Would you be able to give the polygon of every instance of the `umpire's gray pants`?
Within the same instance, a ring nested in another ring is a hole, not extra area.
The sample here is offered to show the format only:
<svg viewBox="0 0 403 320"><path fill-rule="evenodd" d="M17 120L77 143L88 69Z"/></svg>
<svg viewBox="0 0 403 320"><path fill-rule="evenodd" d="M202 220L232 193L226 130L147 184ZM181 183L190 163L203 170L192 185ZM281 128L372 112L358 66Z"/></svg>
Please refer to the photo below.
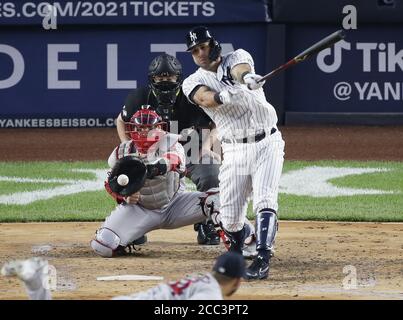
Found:
<svg viewBox="0 0 403 320"><path fill-rule="evenodd" d="M108 216L102 226L111 230L119 236L121 241L120 245L125 246L129 244L136 239L153 230L160 229L174 229L204 221L206 217L203 213L200 203L200 197L206 194L199 192L183 192L174 196L168 206L161 210L150 210L135 204L122 204L116 207L114 211Z"/></svg>
<svg viewBox="0 0 403 320"><path fill-rule="evenodd" d="M186 166L187 172L187 177L191 179L194 184L196 185L197 191L201 191L204 192L212 188L217 188L219 185L219 181L218 177L220 168L220 165L215 163L213 158L209 156L202 156L201 163L195 164L189 164Z"/></svg>

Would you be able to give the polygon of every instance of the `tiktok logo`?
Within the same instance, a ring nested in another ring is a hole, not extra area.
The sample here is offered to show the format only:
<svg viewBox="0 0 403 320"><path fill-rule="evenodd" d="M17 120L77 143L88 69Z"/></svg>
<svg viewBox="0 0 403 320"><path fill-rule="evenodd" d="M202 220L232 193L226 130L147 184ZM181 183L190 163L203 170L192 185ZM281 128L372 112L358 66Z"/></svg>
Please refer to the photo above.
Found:
<svg viewBox="0 0 403 320"><path fill-rule="evenodd" d="M341 67L343 50L351 51L355 55L358 53L361 57L361 68L362 72L390 72L403 71L403 49L397 48L397 44L394 42L385 43L381 42L359 42L355 43L355 46L343 40L335 44L333 48L326 48L317 55L317 64L321 71L328 73L332 73L337 71Z"/></svg>
<svg viewBox="0 0 403 320"><path fill-rule="evenodd" d="M317 57L317 64L320 69L324 72L328 73L332 73L338 70L340 67L342 63L342 51L343 49L350 50L351 48L351 44L343 40L335 44L333 49L329 48L325 49L318 54ZM330 59L327 57L332 56L332 50L334 51L333 54L333 61L329 64L325 61L326 60Z"/></svg>

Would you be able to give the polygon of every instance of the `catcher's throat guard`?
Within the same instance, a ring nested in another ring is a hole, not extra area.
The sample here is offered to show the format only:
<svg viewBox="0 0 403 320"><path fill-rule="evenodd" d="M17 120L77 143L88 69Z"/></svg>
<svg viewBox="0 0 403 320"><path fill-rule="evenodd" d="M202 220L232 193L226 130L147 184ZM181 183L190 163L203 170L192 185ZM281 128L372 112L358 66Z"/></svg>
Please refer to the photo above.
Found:
<svg viewBox="0 0 403 320"><path fill-rule="evenodd" d="M114 192L124 197L129 196L137 192L144 186L147 175L147 168L143 161L139 158L135 156L125 156L117 161L115 165L112 169L108 178L109 188ZM118 183L118 177L122 174L126 175L129 178L129 182L123 186Z"/></svg>

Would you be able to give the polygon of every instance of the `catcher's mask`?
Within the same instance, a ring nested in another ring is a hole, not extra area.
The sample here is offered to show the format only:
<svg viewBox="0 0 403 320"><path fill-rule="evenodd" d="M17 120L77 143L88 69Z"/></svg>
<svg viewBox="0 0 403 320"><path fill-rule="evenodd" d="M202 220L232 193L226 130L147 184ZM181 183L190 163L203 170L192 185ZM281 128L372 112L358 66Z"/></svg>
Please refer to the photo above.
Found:
<svg viewBox="0 0 403 320"><path fill-rule="evenodd" d="M182 66L178 59L165 53L154 58L150 64L148 73L150 89L156 98L158 105L157 109L164 121L168 121L171 116L173 106L180 91L180 87L182 82Z"/></svg>
<svg viewBox="0 0 403 320"><path fill-rule="evenodd" d="M154 110L150 109L150 105L143 105L141 110L139 110L133 115L128 123L126 123L126 132L128 132L130 136L133 141L137 151L141 153L146 154L149 148L158 141L165 133L163 128L166 123L161 121L162 119Z"/></svg>

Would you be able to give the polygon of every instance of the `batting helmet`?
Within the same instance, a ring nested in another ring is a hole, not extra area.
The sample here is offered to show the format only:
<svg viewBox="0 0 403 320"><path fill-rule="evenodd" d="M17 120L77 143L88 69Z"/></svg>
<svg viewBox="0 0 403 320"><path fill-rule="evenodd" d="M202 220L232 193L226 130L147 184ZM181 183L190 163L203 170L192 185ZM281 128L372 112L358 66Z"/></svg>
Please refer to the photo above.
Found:
<svg viewBox="0 0 403 320"><path fill-rule="evenodd" d="M150 109L150 105L143 105L141 109L139 110L133 115L128 123L126 123L126 130L130 135L137 150L141 153L145 154L152 145L158 141L165 132L162 128L164 124L161 117L154 110Z"/></svg>
<svg viewBox="0 0 403 320"><path fill-rule="evenodd" d="M209 56L210 61L215 61L220 56L221 52L221 47L218 41L214 39L207 27L203 26L199 26L190 30L186 36L187 50L188 51L192 50L193 48L201 43L208 42L211 49Z"/></svg>
<svg viewBox="0 0 403 320"><path fill-rule="evenodd" d="M149 66L148 75L150 88L157 100L158 104L158 111L164 115L170 111L176 100L177 95L179 94L182 81L182 66L178 59L165 53L153 59ZM167 81L156 81L154 77L175 77L174 79ZM168 118L164 119L168 121Z"/></svg>

